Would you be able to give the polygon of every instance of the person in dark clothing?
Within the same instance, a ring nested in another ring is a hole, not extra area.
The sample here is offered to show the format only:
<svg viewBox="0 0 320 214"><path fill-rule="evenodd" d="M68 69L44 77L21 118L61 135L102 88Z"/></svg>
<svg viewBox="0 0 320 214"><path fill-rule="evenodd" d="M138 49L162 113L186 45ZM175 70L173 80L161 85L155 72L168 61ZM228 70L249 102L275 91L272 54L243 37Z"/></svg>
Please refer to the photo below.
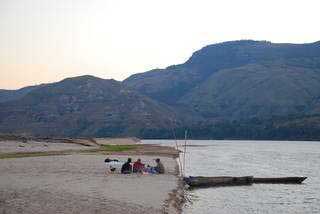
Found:
<svg viewBox="0 0 320 214"><path fill-rule="evenodd" d="M156 166L154 168L156 172L160 174L164 174L165 173L165 169L163 164L162 163L158 157L155 161L156 161Z"/></svg>
<svg viewBox="0 0 320 214"><path fill-rule="evenodd" d="M132 173L131 158L128 158L127 162L126 162L122 165L121 172L123 174L128 174Z"/></svg>

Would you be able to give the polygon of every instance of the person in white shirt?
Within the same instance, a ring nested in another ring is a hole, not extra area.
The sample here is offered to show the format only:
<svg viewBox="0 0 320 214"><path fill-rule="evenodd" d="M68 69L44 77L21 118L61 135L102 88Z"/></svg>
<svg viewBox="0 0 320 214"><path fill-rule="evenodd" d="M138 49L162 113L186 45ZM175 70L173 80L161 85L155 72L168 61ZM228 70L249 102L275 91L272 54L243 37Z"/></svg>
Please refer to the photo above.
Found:
<svg viewBox="0 0 320 214"><path fill-rule="evenodd" d="M123 162L120 162L120 161L116 159L111 159L107 158L105 159L106 169L107 169L106 174L113 173L121 173L121 168L123 164Z"/></svg>

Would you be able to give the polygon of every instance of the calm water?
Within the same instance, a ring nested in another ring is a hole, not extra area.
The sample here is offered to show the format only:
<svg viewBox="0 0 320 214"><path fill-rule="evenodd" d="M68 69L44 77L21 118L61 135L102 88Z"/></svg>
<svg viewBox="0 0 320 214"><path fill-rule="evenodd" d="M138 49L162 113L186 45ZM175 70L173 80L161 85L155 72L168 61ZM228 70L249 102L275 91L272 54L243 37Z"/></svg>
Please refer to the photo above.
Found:
<svg viewBox="0 0 320 214"><path fill-rule="evenodd" d="M297 142L275 141L193 141L189 140L187 144L194 145L187 148L186 159L186 175L223 176L241 176L252 175L257 177L298 176L306 176L309 178L301 185L269 184L254 184L250 186L226 187L200 189L188 191L188 197L191 200L185 206L184 213L227 213L225 214L242 213L320 213L320 142ZM173 144L174 141L153 140L145 142L152 143Z"/></svg>

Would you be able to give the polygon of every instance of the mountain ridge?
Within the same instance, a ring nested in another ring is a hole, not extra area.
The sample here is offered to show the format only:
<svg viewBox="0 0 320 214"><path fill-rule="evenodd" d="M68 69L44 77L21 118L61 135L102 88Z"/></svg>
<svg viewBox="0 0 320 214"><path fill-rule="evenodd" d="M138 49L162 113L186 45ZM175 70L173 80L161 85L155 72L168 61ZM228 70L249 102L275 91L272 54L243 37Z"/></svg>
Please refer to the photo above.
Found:
<svg viewBox="0 0 320 214"><path fill-rule="evenodd" d="M74 78L68 78L57 83L52 83L32 91L20 99L0 104L0 129L2 132L9 133L13 131L39 136L43 135L50 136L87 136L138 135L140 130L146 126L154 128L164 127L175 118L175 113L172 112L169 107L157 103L149 98L127 89L123 87L122 83L114 80L106 80L90 76L82 76Z"/></svg>
<svg viewBox="0 0 320 214"><path fill-rule="evenodd" d="M76 136L133 136L149 138L173 138L172 129L176 130L178 136L183 136L183 129L190 129L198 133L196 138L265 138L276 139L280 138L315 139L320 139L320 135L315 134L320 127L316 126L320 112L320 41L306 44L274 43L266 41L240 40L208 45L193 53L185 63L169 66L163 69L155 69L142 73L135 74L120 82L112 79L106 80L89 75L65 79L57 83L47 84L38 88L32 88L26 93L1 103L1 90L0 94L0 131L17 131L19 119L8 119L8 115L25 118L29 111L42 113L42 117L52 114L67 124L70 120L73 132L64 133L60 130L61 135ZM59 113L72 109L68 104L73 100L70 96L76 97L74 113L66 113L65 119ZM27 131L33 134L48 134L46 130L33 133L35 128L21 129L21 123L19 131ZM77 127L73 117L86 122L81 123L82 128ZM34 118L23 121L27 124L34 124ZM62 101L56 97L65 96L70 97ZM110 119L107 112L118 115ZM88 116L90 112L94 112L95 117ZM38 128L47 124L43 123L38 123ZM60 106L59 111L51 106ZM81 109L81 114L77 114L77 108ZM64 123L55 122L63 127ZM51 136L59 133L52 131ZM119 111L117 106L124 106ZM10 112L9 107L16 110ZM47 106L50 111L42 106ZM87 108L82 106L91 106Z"/></svg>
<svg viewBox="0 0 320 214"><path fill-rule="evenodd" d="M289 54L291 60L299 56L301 59L301 54L313 59L315 56L319 57L320 43L318 42L303 44L290 44L289 47L283 44L278 44L262 41L244 40L219 43L206 46L195 52L192 55L185 63L173 66L169 66L165 69L157 69L138 74L133 75L123 81L130 87L154 99L170 104L174 104L176 100L185 94L198 84L207 78L207 76L219 70L229 68L233 68L251 63L253 63L270 60L280 60L287 54ZM294 47L294 51L286 50L292 46ZM266 47L269 51L265 51Z"/></svg>

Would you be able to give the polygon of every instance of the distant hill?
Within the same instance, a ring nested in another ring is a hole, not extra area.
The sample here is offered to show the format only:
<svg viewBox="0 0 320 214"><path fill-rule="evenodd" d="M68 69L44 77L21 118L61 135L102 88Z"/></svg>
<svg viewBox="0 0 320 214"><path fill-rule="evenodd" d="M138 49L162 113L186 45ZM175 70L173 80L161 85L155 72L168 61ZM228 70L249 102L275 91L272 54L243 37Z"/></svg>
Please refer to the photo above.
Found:
<svg viewBox="0 0 320 214"><path fill-rule="evenodd" d="M135 92L128 90L123 87L122 83L114 80L105 80L90 76L80 76L82 77L69 78L57 83L49 84L37 89L33 90L23 97L19 99L9 102L0 104L0 131L4 133L21 133L39 136L131 136L138 135L144 127L157 128L162 128L167 127L169 123L174 127L175 114L168 107Z"/></svg>
<svg viewBox="0 0 320 214"><path fill-rule="evenodd" d="M33 90L42 86L43 85L38 85L40 86L32 86L26 87L16 90L0 90L0 103L6 102L9 101L16 100L21 98Z"/></svg>
<svg viewBox="0 0 320 214"><path fill-rule="evenodd" d="M275 116L279 116L309 114L313 113L319 105L320 97L320 68L313 69L293 66L283 63L267 62L269 63L251 64L231 69L221 70L213 74L190 92L183 96L177 103L187 106L204 117L236 120L240 119L261 118L269 118Z"/></svg>
<svg viewBox="0 0 320 214"><path fill-rule="evenodd" d="M169 67L162 70L156 70L134 75L123 81L127 86L144 94L156 100L175 106L189 109L196 115L200 115L204 117L235 120L256 117L267 118L273 116L283 116L291 114L310 114L316 109L320 99L320 42L305 44L278 44L262 41L243 40L221 43L207 46L196 52L183 64Z"/></svg>
<svg viewBox="0 0 320 214"><path fill-rule="evenodd" d="M185 128L189 130L191 138L236 139L279 139L320 140L320 42L305 44L277 44L265 41L240 40L210 45L197 51L184 63L133 75L122 82L101 79L90 76L84 76L66 79L61 82L12 91L0 91L0 132L7 133L23 133L45 136L134 136L144 138L172 138L174 134L178 137L183 137Z"/></svg>

